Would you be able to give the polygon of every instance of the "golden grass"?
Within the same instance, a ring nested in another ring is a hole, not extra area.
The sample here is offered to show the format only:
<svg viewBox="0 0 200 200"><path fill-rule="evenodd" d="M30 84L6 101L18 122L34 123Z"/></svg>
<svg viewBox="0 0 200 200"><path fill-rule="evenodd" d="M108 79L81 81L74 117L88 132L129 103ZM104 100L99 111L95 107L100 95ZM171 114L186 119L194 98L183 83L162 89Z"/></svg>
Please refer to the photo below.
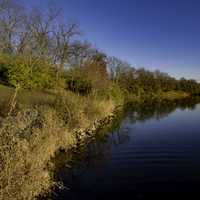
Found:
<svg viewBox="0 0 200 200"><path fill-rule="evenodd" d="M1 161L0 168L1 166L0 177L0 200L32 200L38 195L45 192L54 184L47 166L50 160L50 158L54 156L56 151L60 148L70 148L74 141L73 135L68 132L66 128L65 129L56 116L55 111L49 108L42 108L41 112L27 110L23 112L19 112L17 116L13 117L7 117L4 122L0 130L0 157ZM31 114L36 115L31 117L27 119ZM26 131L28 131L26 135L22 134ZM37 122L39 124L35 124L37 120L42 120ZM42 118L40 115L42 112ZM42 127L38 126L42 125Z"/></svg>
<svg viewBox="0 0 200 200"><path fill-rule="evenodd" d="M87 97L79 96L73 93L61 91L62 92L56 94L52 105L50 107L49 102L44 105L44 101L40 102L34 109L31 94L28 98L28 91L25 96L26 102L30 105L30 109L25 108L15 111L15 114L7 117L1 120L0 127L0 200L30 200L35 199L38 195L43 194L49 190L55 184L51 176L51 170L53 170L50 160L59 149L66 149L67 150L75 144L76 140L72 133L75 129L80 128L84 129L87 128L93 124L94 120L102 118L109 114L113 111L115 105L113 100L101 98L101 100L91 96ZM7 96L12 96L12 89L6 87L2 90L9 89Z"/></svg>

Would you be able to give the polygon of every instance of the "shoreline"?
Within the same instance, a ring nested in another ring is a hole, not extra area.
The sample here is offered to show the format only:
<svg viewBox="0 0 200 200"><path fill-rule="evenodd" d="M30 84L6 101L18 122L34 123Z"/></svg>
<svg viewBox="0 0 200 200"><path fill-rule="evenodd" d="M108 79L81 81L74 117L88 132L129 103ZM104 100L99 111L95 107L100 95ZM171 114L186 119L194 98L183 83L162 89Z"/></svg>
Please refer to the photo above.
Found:
<svg viewBox="0 0 200 200"><path fill-rule="evenodd" d="M8 144L13 147L9 150L8 159L10 174L7 178L7 181L13 181L11 185L7 185L7 188L0 190L0 200L15 199L26 199L31 200L49 193L51 189L57 186L57 185L52 176L54 169L51 159L54 158L59 151L63 151L67 152L73 148L77 148L81 143L85 143L87 140L95 135L97 131L102 129L117 118L117 114L123 110L125 103L118 105L113 102L113 105L99 118L90 119L90 122L88 126L80 128L72 128L70 129L63 125L58 117L54 109L47 107L45 107L40 110L32 109L34 110L28 109L21 111L15 116L10 116L2 120L2 125L5 124L0 130L7 138L15 138ZM180 95L178 99L186 98L185 95Z"/></svg>

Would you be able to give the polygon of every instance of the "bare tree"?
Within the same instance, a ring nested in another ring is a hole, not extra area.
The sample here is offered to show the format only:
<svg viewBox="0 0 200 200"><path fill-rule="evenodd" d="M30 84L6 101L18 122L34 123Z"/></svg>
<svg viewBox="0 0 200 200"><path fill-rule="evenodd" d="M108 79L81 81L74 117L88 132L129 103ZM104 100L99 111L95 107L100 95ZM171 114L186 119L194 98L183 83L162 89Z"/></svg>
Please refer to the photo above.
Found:
<svg viewBox="0 0 200 200"><path fill-rule="evenodd" d="M23 7L15 2L14 0L0 0L0 50L3 52L11 53L15 51L19 43L20 33L21 30L20 30L23 25L24 21L23 22L24 18L25 15Z"/></svg>
<svg viewBox="0 0 200 200"><path fill-rule="evenodd" d="M73 56L75 51L79 48L78 47L74 42L73 44L73 39L77 34L78 36L80 32L77 24L73 23L69 24L59 24L57 29L53 32L54 37L53 39L54 43L53 56L54 63L57 67L58 65L57 72L57 78L59 77L59 73L61 73L64 69L66 63L69 62L71 56Z"/></svg>
<svg viewBox="0 0 200 200"><path fill-rule="evenodd" d="M70 64L72 67L76 67L83 68L85 65L87 63L93 60L91 59L96 55L97 51L96 49L92 48L92 45L88 42L87 41L83 42L79 41L76 41L72 43L71 47L71 51L69 60Z"/></svg>
<svg viewBox="0 0 200 200"><path fill-rule="evenodd" d="M53 32L57 17L59 16L59 10L56 10L48 9L47 13L43 13L39 8L34 8L31 13L28 20L27 21L27 28L29 31L30 38L29 42L31 53L33 56L44 57L49 57L51 42L53 34Z"/></svg>
<svg viewBox="0 0 200 200"><path fill-rule="evenodd" d="M123 73L131 68L130 64L115 57L108 57L107 62L108 70L111 80L116 81L114 82L118 82L119 77L121 73Z"/></svg>

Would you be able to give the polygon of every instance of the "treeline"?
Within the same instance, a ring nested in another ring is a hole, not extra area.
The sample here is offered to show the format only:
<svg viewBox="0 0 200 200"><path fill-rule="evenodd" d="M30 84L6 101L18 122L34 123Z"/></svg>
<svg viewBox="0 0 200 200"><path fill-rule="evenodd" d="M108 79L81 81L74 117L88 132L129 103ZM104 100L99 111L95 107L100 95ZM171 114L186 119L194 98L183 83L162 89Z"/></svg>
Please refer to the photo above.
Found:
<svg viewBox="0 0 200 200"><path fill-rule="evenodd" d="M62 12L51 5L45 12L39 8L34 8L28 10L14 0L0 0L0 83L19 88L37 89L64 88L83 95L93 92L101 94L110 93L117 93L141 95L149 93L160 93L175 90L195 94L200 94L200 85L194 80L187 80L183 78L180 80L170 77L168 74L157 71L152 72L144 69L136 69L129 64L114 57L110 57L96 49L88 42L83 42L80 36L81 34L79 27L76 23L65 22L62 18Z"/></svg>

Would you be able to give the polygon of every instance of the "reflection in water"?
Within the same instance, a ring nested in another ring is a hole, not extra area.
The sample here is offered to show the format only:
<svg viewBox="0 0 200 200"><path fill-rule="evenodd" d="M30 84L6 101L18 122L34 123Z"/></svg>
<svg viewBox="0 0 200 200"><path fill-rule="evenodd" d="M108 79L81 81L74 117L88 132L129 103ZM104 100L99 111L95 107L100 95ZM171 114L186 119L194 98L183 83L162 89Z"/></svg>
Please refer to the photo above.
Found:
<svg viewBox="0 0 200 200"><path fill-rule="evenodd" d="M141 104L137 103L139 104L130 105L126 108L128 113L129 113L129 118L133 123L137 121L145 122L147 120L153 118L158 120L164 117L166 117L171 113L173 112L178 108L182 110L188 109L191 110L195 110L197 103L199 103L199 98L188 98L184 99L171 101L165 100L161 101L157 100L149 100L145 101Z"/></svg>
<svg viewBox="0 0 200 200"><path fill-rule="evenodd" d="M200 106L198 106L199 98L172 101L145 101L140 104L128 105L124 112L114 124L112 128L100 131L93 140L87 145L81 146L79 150L72 153L66 159L66 154L60 154L56 160L58 172L57 173L57 179L63 181L64 185L70 189L61 191L56 191L57 195L52 198L56 200L69 199L103 199L108 198L117 199L121 199L132 195L132 199L148 199L151 197L157 198L172 197L178 195L178 197L184 197L198 192L198 186L200 183L200 145L200 125L198 121L200 116ZM66 167L66 162L70 164L72 168Z"/></svg>

